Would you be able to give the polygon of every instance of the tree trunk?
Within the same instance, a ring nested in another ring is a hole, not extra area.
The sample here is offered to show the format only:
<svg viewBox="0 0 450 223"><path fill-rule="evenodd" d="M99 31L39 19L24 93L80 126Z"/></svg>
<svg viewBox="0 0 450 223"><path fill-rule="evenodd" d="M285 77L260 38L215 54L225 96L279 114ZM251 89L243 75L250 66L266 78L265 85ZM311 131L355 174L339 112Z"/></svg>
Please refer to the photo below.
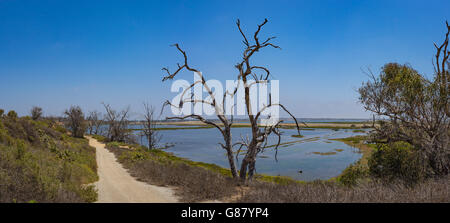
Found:
<svg viewBox="0 0 450 223"><path fill-rule="evenodd" d="M249 159L247 158L247 154L246 156L242 161L240 171L240 181L243 183L247 182L246 181L247 172L247 168L249 163Z"/></svg>
<svg viewBox="0 0 450 223"><path fill-rule="evenodd" d="M248 179L250 179L250 176L253 176L253 172L255 167L255 161L258 143L257 143L254 141L252 141L248 147L248 151L247 151L246 155L241 164L240 178L242 182L244 182ZM249 175L247 179L247 170Z"/></svg>
<svg viewBox="0 0 450 223"><path fill-rule="evenodd" d="M251 181L253 178L255 170L255 165L256 161L257 160L253 159L252 160L249 164L248 177L248 181Z"/></svg>
<svg viewBox="0 0 450 223"><path fill-rule="evenodd" d="M234 161L233 154L231 149L227 149L227 155L230 167L231 173L232 173L232 177L235 179L237 179L238 176L236 168Z"/></svg>
<svg viewBox="0 0 450 223"><path fill-rule="evenodd" d="M233 179L237 179L238 175L235 164L233 153L232 140L231 129L228 127L226 127L224 131L225 132L224 136L225 140L225 149L227 152L227 156L229 163L231 172Z"/></svg>

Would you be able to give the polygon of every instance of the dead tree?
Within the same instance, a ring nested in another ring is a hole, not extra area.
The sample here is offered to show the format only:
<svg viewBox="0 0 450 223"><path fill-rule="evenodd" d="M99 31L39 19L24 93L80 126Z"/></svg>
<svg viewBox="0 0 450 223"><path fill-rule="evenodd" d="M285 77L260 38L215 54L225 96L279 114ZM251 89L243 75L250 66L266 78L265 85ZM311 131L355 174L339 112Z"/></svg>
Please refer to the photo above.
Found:
<svg viewBox="0 0 450 223"><path fill-rule="evenodd" d="M130 108L128 107L125 109L119 112L111 108L112 107L108 104L103 103L104 106L106 111L105 119L105 123L108 124L108 130L106 134L107 138L111 141L127 142L132 141L128 127L129 123L128 117Z"/></svg>
<svg viewBox="0 0 450 223"><path fill-rule="evenodd" d="M31 111L30 112L32 120L37 120L41 118L43 113L42 108L35 106L31 109Z"/></svg>
<svg viewBox="0 0 450 223"><path fill-rule="evenodd" d="M87 123L87 131L89 135L92 135L94 128L92 119L93 119L92 113L91 111L86 119Z"/></svg>
<svg viewBox="0 0 450 223"><path fill-rule="evenodd" d="M153 106L152 106L147 103L143 103L144 111L144 112L143 133L147 140L148 144L148 148L151 149L156 148L161 138L161 137L155 129L156 128L155 119L155 114Z"/></svg>
<svg viewBox="0 0 450 223"><path fill-rule="evenodd" d="M242 81L245 92L245 104L251 126L251 136L250 140L238 142L233 144L232 141L231 128L233 124L233 115L225 116L225 99L227 95L234 97L237 92L239 85L231 92L226 91L223 95L221 103L216 98L201 72L188 64L188 59L185 51L180 48L179 44L173 44L184 57L184 62L181 66L179 63L176 72L171 73L167 67L162 69L168 73L162 80L173 79L178 73L184 69L195 73L199 77L199 81L196 81L183 91L179 104L175 105L168 101L163 105L169 105L173 107L181 108L187 103L195 104L199 103L210 106L214 109L216 115L221 123L216 123L207 119L200 115L192 114L181 117L169 117L166 119L179 119L183 120L189 118L195 119L218 129L221 133L225 143L220 143L221 147L226 150L232 176L236 179L239 177L242 182L252 179L255 171L256 156L263 151L267 144L267 138L272 133L276 134L279 138L278 143L275 148L276 151L280 142L281 133L279 130L281 120L271 125L266 125L262 130L259 125L259 120L263 111L274 106L278 106L285 110L295 121L300 135L300 128L294 116L286 110L284 106L278 103L270 103L266 105L258 111L253 111L251 107L250 94L250 88L253 83L267 82L270 78L270 72L268 68L260 66L254 66L250 65L250 59L255 53L264 48L268 47L279 48L279 47L269 42L276 37L271 37L262 42L259 41L258 35L262 27L267 23L267 19L259 26L253 37L255 42L254 44L250 44L247 38L241 28L239 20L236 22L239 31L243 37L245 46L242 61L235 66L238 70L237 81ZM197 85L202 85L205 89L211 99L207 101L192 98L184 99L184 95ZM235 146L239 146L236 157L236 162L239 154L244 147L247 147L247 152L241 164L240 173L237 172L233 154ZM256 72L261 71L265 73L259 79Z"/></svg>
<svg viewBox="0 0 450 223"><path fill-rule="evenodd" d="M281 133L279 130L281 120L270 125L266 125L262 130L259 125L259 120L263 111L274 106L277 106L285 111L295 121L299 136L300 134L300 128L296 119L282 104L276 103L272 103L269 97L269 103L258 111L256 111L251 106L250 88L252 83L268 82L271 76L269 69L265 67L252 65L250 60L255 53L260 52L261 49L268 47L279 49L281 48L270 41L276 37L270 37L261 42L258 35L261 29L268 21L266 18L259 26L253 36L253 43L250 43L248 39L242 30L239 19L236 24L243 38L244 48L242 60L235 66L238 71L238 79L243 81L245 96L245 102L248 118L251 125L251 137L249 140L239 142L240 146L239 150L243 147L247 147L247 152L241 164L240 173L240 177L241 181L245 181L248 173L248 180L252 180L255 172L256 157L259 153L263 152L267 144L268 136L273 133L278 136L278 142L275 148L276 152L280 143ZM259 71L265 74L258 77L257 72Z"/></svg>
<svg viewBox="0 0 450 223"><path fill-rule="evenodd" d="M82 138L83 138L85 130L85 120L84 115L81 108L78 106L71 106L71 107L63 113L65 114L67 120L66 125L71 132L73 137Z"/></svg>
<svg viewBox="0 0 450 223"><path fill-rule="evenodd" d="M224 101L227 94L235 94L237 91L237 89L231 93L226 91L223 96L223 99L221 104L217 101L215 96L211 89L208 85L205 78L200 71L196 69L189 66L187 57L186 52L181 49L178 44L173 44L184 57L184 63L181 67L178 63L178 68L175 72L171 73L168 68L163 68L162 70L166 71L168 75L163 78L163 81L172 80L181 70L185 69L194 73L199 76L199 81L195 82L187 88L183 92L178 105L173 105L170 101L166 101L163 108L167 105L181 109L185 104L194 104L198 103L205 104L214 108L216 117L220 120L221 124L216 123L208 120L200 115L194 114L187 115L182 117L169 117L166 119L178 119L182 120L190 118L198 120L206 124L214 127L218 129L222 135L224 139L224 143L219 143L224 150L226 150L231 172L233 178L237 179L238 175L236 167L234 160L231 130L231 127L233 123L233 116L230 116L230 120L225 114L225 105ZM185 94L197 85L200 85L204 87L211 98L211 101L200 100L191 98L187 99L183 99Z"/></svg>
<svg viewBox="0 0 450 223"><path fill-rule="evenodd" d="M444 41L441 45L434 44L436 48L436 53L434 63L435 71L434 78L430 80L426 78L408 65L400 65L395 63L385 64L379 78L370 73L371 80L363 85L359 90L360 96L360 101L364 106L365 109L372 112L378 116L388 118L388 122L382 122L379 127L375 126L375 134L373 134L375 140L381 139L389 142L398 141L406 141L418 148L425 165L430 175L444 175L450 173L450 141L449 136L450 132L449 103L449 56L450 52L448 50L450 27L447 22L447 30Z"/></svg>
<svg viewBox="0 0 450 223"><path fill-rule="evenodd" d="M96 111L90 111L88 117L87 116L88 126L88 131L90 135L94 134L95 135L101 135L102 133L101 125L102 126L104 122L104 121L100 112Z"/></svg>
<svg viewBox="0 0 450 223"><path fill-rule="evenodd" d="M448 48L449 43L450 27L447 20L446 23L447 30L444 41L439 47L435 42L434 45L436 49L434 69L436 74L436 79L435 81L438 86L440 94L439 101L439 106L443 108L447 117L450 117L449 107L449 96L450 90L449 86L450 78L449 70L450 66L450 59L449 61L450 53L450 48Z"/></svg>

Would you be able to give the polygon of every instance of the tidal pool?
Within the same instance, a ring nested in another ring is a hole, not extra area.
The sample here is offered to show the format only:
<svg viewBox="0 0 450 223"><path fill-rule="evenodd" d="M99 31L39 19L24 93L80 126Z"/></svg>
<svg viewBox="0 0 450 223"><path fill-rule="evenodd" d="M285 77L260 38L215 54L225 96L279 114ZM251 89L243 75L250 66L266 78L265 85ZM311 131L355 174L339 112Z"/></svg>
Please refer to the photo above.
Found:
<svg viewBox="0 0 450 223"><path fill-rule="evenodd" d="M338 130L324 129L304 130L300 133L304 136L303 138L291 137L297 134L296 129L283 129L283 134L281 140L282 145L278 148L277 161L275 159L275 147L267 148L258 156L256 164L256 172L274 176L288 176L298 180L302 180L309 181L317 179L321 179L325 180L339 175L346 167L360 159L362 155L358 151L358 149L350 147L344 143L330 139L347 137L364 134L366 133L354 133L352 129L344 129ZM161 144L171 144L174 145L165 150L177 156L187 158L191 160L209 163L213 163L229 169L228 161L225 152L218 143L223 142L223 138L217 129L213 128L208 129L190 129L164 130L158 131L162 137ZM247 135L251 133L249 128L232 128L233 143ZM277 141L277 136L273 135L269 139L268 145L274 145ZM239 155L239 161L242 159L243 155ZM145 139L140 141L145 145Z"/></svg>

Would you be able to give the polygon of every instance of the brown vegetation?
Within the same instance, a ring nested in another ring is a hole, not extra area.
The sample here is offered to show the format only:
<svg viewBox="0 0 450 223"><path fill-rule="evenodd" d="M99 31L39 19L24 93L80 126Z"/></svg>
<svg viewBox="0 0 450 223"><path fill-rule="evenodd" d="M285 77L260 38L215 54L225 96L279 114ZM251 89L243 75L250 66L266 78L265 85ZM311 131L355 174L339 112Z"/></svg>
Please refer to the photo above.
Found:
<svg viewBox="0 0 450 223"><path fill-rule="evenodd" d="M110 151L114 152L119 161L129 170L130 174L140 180L154 185L163 186L171 186L176 187L176 195L180 197L182 202L195 202L208 200L209 201L221 199L232 196L235 192L235 183L231 178L209 170L199 166L190 165L173 156L161 155L162 151L156 149L152 150L147 150L148 152L131 151L113 143L108 143L107 147Z"/></svg>
<svg viewBox="0 0 450 223"><path fill-rule="evenodd" d="M400 183L384 184L380 182L367 182L354 187L347 187L331 182L318 181L304 184L294 184L284 185L262 182L255 182L251 184L252 189L243 194L238 198L237 202L246 203L257 203L261 202L280 203L339 203L356 202L385 203L398 202L402 203L409 202L442 202L446 203L450 201L450 176L445 178L434 180L429 180L412 188L407 187Z"/></svg>
<svg viewBox="0 0 450 223"><path fill-rule="evenodd" d="M143 103L144 111L144 116L143 129L142 131L147 140L149 150L150 149L157 148L158 144L161 139L161 137L156 129L155 119L154 108L147 103Z"/></svg>

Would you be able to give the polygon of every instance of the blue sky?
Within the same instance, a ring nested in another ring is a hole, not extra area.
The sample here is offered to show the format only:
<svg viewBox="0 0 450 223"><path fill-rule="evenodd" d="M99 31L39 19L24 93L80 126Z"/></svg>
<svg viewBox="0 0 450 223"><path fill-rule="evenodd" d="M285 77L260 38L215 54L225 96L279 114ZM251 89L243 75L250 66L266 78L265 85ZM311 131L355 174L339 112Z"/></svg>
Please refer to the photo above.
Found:
<svg viewBox="0 0 450 223"><path fill-rule="evenodd" d="M170 82L160 82L164 74L160 68L168 66L174 68L181 59L177 51L168 45L178 42L188 53L191 65L197 67L210 79L234 79L236 72L234 65L239 61L243 46L235 22L239 17L243 28L249 36L266 17L270 20L261 33L261 37L277 36L274 42L283 50L268 49L261 52L254 60L255 64L268 66L281 86L281 101L298 117L361 118L370 117L357 102L358 95L356 90L367 77L361 70L368 67L377 72L382 65L388 62L408 63L425 75L432 75L433 42L442 42L445 29L445 21L450 19L450 1L380 1L160 1L34 1L0 0L0 107L6 110L13 109L24 116L34 104L43 107L46 114L59 115L72 104L79 105L87 111L96 109L101 111L101 101L120 109L128 105L138 113L144 100L158 107L176 94L170 92ZM192 81L192 74L185 72L180 77Z"/></svg>

